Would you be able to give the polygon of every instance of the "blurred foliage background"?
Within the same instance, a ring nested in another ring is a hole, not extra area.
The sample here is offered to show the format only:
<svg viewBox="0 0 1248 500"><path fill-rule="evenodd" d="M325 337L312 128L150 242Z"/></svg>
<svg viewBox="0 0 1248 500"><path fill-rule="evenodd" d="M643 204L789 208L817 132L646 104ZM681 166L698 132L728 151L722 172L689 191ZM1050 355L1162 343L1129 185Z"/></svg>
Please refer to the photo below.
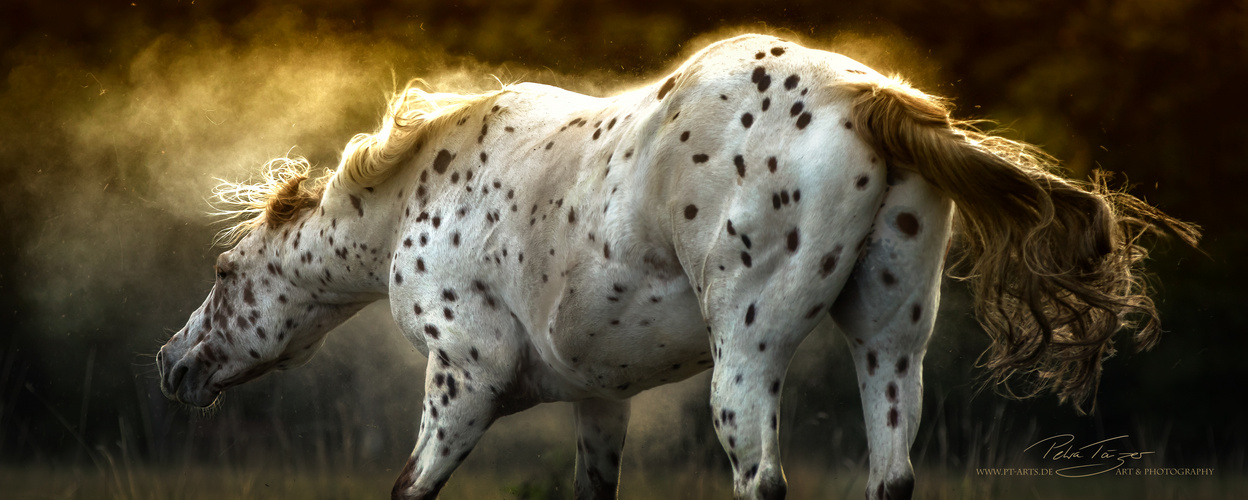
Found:
<svg viewBox="0 0 1248 500"><path fill-rule="evenodd" d="M206 483L195 471L226 471L239 495L260 495L274 487L240 470L275 470L273 478L313 478L308 496L347 497L358 482L367 497L383 496L414 443L424 362L397 332L384 307L373 306L336 332L312 364L235 389L210 416L166 403L155 380L154 352L202 300L211 283L213 226L205 199L218 178L245 179L269 158L293 152L331 169L350 135L375 128L388 93L419 76L441 91L497 89L498 82L536 81L603 95L650 82L709 41L743 32L764 32L845 53L887 73L900 72L922 89L955 98L959 116L995 119L1015 138L1041 144L1080 178L1097 168L1118 173L1116 182L1175 216L1205 227L1204 254L1162 240L1150 265L1167 335L1155 351L1136 355L1123 334L1118 356L1108 361L1095 415L1081 418L1049 397L1018 402L977 391L975 360L986 345L962 286L949 282L928 359L924 424L912 453L928 496L976 489L975 466L1025 466L1035 460L1020 450L1042 437L1070 432L1089 442L1126 433L1130 449L1155 451L1146 466L1214 467L1222 480L1242 480L1248 448L1244 391L1248 330L1246 245L1248 126L1243 88L1248 78L1248 3L1241 0L1072 0L1037 2L1000 0L748 1L406 0L272 2L219 0L58 2L8 0L0 10L0 265L0 469L52 471L55 481L24 473L5 478L46 496L90 495L89 483L116 497L190 497ZM852 367L838 336L824 324L795 359L785 392L782 437L791 483L860 477L865 469L865 438ZM642 395L634 411L622 489L671 484L707 495L723 495L727 462L710 429L706 376ZM502 497L569 496L573 447L568 406L550 405L500 422L453 481L447 495L477 496L465 489L474 474L498 483L483 490ZM925 468L968 481L939 482Z"/></svg>

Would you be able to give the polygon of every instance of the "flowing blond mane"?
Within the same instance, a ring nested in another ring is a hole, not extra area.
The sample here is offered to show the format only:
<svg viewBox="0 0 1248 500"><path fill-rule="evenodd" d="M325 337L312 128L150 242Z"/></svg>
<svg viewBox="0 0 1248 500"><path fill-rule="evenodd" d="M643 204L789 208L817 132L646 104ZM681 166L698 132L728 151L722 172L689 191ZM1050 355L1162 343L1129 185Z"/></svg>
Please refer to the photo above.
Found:
<svg viewBox="0 0 1248 500"><path fill-rule="evenodd" d="M348 143L337 168L314 180L311 175L312 167L306 158L289 156L270 160L262 167L259 181L238 183L223 181L214 189L214 215L237 222L220 232L216 240L217 244L228 246L235 243L252 230L263 225L272 229L290 222L303 210L318 207L327 185L335 181L366 187L378 186L392 175L395 167L403 163L420 150L427 130L440 123L459 117L472 105L498 95L502 90L473 95L429 92L412 85L425 82L416 80L390 98L380 129L376 132L356 134Z"/></svg>

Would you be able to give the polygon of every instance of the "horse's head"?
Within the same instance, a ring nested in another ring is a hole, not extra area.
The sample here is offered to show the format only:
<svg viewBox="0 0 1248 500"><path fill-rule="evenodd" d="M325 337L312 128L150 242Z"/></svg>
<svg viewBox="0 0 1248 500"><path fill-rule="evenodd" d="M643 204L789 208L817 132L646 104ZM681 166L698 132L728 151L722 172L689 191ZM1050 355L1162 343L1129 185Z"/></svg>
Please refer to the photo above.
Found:
<svg viewBox="0 0 1248 500"><path fill-rule="evenodd" d="M240 226L244 235L233 248L219 255L215 265L215 283L205 302L193 313L185 326L170 338L157 355L162 390L168 398L199 407L210 406L224 389L247 382L275 369L282 370L306 363L321 345L326 333L376 298L361 300L359 294L338 293L328 289L329 271L313 264L311 255L322 253L308 237L299 248L301 229L316 224L315 208L320 196L319 190L310 193L299 185L307 177L301 172L281 172L271 177L261 216Z"/></svg>

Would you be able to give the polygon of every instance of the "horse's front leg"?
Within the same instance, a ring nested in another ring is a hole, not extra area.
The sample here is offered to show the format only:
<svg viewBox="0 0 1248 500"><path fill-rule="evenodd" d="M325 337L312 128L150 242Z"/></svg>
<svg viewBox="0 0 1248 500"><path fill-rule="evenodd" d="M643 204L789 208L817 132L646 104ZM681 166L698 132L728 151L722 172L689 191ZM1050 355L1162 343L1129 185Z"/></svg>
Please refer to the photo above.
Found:
<svg viewBox="0 0 1248 500"><path fill-rule="evenodd" d="M454 358L444 350L431 349L425 379L425 395L421 422L416 447L392 489L392 498L397 500L434 499L457 467L461 464L497 416L495 400L489 387L482 387L475 379L487 379L478 372L474 378L474 367L466 366L471 358L460 360Z"/></svg>
<svg viewBox="0 0 1248 500"><path fill-rule="evenodd" d="M600 500L607 499L614 500L617 496L622 450L624 445L630 414L630 404L629 400L588 399L574 403L577 429L577 455L575 485L575 498L579 500L590 499Z"/></svg>

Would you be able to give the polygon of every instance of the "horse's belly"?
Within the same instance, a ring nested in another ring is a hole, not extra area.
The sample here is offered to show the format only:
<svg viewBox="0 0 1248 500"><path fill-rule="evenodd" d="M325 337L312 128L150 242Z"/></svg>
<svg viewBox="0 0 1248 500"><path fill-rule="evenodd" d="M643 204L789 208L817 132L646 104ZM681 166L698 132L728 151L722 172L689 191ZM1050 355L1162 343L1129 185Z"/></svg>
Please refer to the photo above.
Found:
<svg viewBox="0 0 1248 500"><path fill-rule="evenodd" d="M686 278L679 276L668 279L650 277L633 281L627 280L576 279L570 281L581 286L565 296L552 331L548 331L553 365L575 386L582 388L586 396L627 397L649 388L681 380L711 367L708 335L694 294Z"/></svg>

